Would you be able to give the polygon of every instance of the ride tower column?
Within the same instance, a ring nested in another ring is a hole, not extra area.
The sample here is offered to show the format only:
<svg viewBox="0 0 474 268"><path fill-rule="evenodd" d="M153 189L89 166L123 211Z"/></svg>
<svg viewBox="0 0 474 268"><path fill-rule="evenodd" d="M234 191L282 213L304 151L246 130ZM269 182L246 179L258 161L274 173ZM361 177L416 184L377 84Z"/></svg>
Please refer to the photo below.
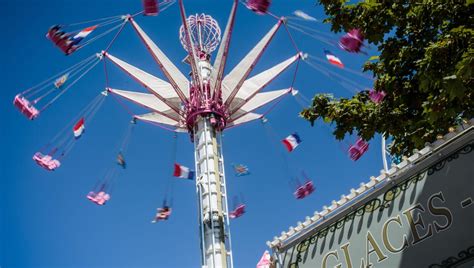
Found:
<svg viewBox="0 0 474 268"><path fill-rule="evenodd" d="M192 82L190 90L190 101L187 107L187 125L195 146L196 191L198 200L198 217L200 233L202 267L210 268L233 267L228 211L224 164L224 159L222 153L222 131L225 126L225 113L223 107L215 98L210 89L211 66L209 62L209 56L201 53L197 66L201 83Z"/></svg>
<svg viewBox="0 0 474 268"><path fill-rule="evenodd" d="M196 190L198 199L200 234L202 254L202 266L210 268L219 267L233 267L231 250L226 190L223 157L221 153L221 132L216 130L212 125L210 117L201 117L197 122L194 133L196 177Z"/></svg>

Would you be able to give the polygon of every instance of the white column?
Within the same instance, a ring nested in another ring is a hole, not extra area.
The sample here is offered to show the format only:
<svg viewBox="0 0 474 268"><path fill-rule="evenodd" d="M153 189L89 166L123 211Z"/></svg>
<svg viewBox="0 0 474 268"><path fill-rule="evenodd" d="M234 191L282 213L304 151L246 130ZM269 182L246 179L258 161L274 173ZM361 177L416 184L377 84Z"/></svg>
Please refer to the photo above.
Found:
<svg viewBox="0 0 474 268"><path fill-rule="evenodd" d="M220 138L221 133L215 131L214 127L210 124L209 118L200 118L195 126L194 133L196 177L196 186L199 208L199 218L202 256L202 266L209 268L232 267L232 257L230 243L230 235L228 215L223 158L221 153Z"/></svg>
<svg viewBox="0 0 474 268"><path fill-rule="evenodd" d="M386 144L386 140L384 136L384 134L382 134L381 137L381 143L382 157L384 169L387 173L389 169L388 170L387 153Z"/></svg>

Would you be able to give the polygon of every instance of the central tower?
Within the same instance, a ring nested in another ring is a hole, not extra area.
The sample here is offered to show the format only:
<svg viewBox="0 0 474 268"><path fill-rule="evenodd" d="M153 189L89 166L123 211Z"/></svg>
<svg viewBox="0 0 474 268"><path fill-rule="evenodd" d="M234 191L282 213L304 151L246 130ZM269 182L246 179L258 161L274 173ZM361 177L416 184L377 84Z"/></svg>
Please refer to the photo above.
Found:
<svg viewBox="0 0 474 268"><path fill-rule="evenodd" d="M227 203L227 196L222 149L221 131L217 129L213 123L212 115L199 115L195 123L194 132L195 156L196 180L196 191L198 200L200 233L201 246L202 250L202 263L203 267L233 267L232 262L232 256L230 238L229 221Z"/></svg>
<svg viewBox="0 0 474 268"><path fill-rule="evenodd" d="M186 124L195 146L196 191L198 200L202 267L233 267L230 237L226 187L224 169L224 161L222 153L222 131L225 127L228 115L220 96L211 90L211 77L213 73L212 66L210 62L211 54L216 48L220 42L221 32L217 23L211 16L203 14L196 14L188 17L180 29L180 40L183 48L189 53L185 60L191 67L191 81L189 90L190 94L189 101L185 104Z"/></svg>

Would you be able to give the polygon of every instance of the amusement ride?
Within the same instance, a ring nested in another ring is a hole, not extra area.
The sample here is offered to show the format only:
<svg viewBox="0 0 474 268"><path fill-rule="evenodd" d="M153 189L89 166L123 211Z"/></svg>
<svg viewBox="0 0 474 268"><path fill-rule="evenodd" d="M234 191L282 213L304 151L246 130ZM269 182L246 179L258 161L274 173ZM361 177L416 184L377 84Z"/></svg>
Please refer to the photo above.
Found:
<svg viewBox="0 0 474 268"><path fill-rule="evenodd" d="M134 115L121 143L116 163L85 197L97 205L105 205L111 198L111 189L118 173L127 168L125 158L129 140L137 121L143 121L176 133L188 133L194 145L195 169L175 163L173 176L196 181L202 267L233 267L230 226L229 222L244 215L246 207L243 197L234 199L233 207L229 210L222 144L222 131L260 119L263 125L269 125L266 116L285 96L293 96L303 106L309 105L309 100L294 87L300 61L304 61L310 66L328 76L332 76L341 81L343 86L354 86L354 82L324 67L328 63L337 68L345 69L341 60L329 50L324 51L326 61L299 51L290 30L295 30L326 44L350 53L363 53L364 41L363 33L357 29L350 30L335 43L327 33L321 33L301 23L320 21L298 9L290 17L278 17L269 12L271 0L233 0L224 33L215 19L205 13L187 16L183 0L178 0L181 22L179 40L186 53L185 61L191 72L187 75L183 74L173 62L148 35L136 21L138 15L157 16L177 1L171 0L143 0L143 11L130 15L122 15L67 25L54 25L46 32L46 38L66 55L76 53L96 40L115 33L105 49L83 60L39 84L16 95L13 102L17 109L29 120L36 119L94 67L103 62L107 87L94 99L59 133L49 143L34 154L33 159L38 165L50 172L61 167L63 159L71 150L99 109L107 96L112 95L146 108L150 113ZM225 73L237 9L241 3L257 14L272 16L276 21L273 26L229 73ZM160 69L166 80L161 79L111 54L109 50L127 24L132 27ZM277 32L283 27L296 52L274 66L255 75L250 75ZM148 93L117 89L110 86L107 63L111 63L144 87ZM311 178L302 172L303 183L297 178L292 180L295 199L302 199L312 194L316 189ZM274 79L295 64L293 77L286 88L268 91L263 91ZM368 142L359 137L347 150L348 156L356 162L369 148ZM166 201L158 208L152 223L166 221L172 213L172 203ZM293 133L280 141L290 154L303 141L297 133ZM369 90L367 99L377 104L383 101L386 93ZM236 176L250 175L249 169L244 164L233 165ZM388 157L384 139L382 152L384 160ZM263 113L256 113L270 103L274 103ZM346 68L349 73L361 74ZM82 24L87 24L85 28L77 28Z"/></svg>

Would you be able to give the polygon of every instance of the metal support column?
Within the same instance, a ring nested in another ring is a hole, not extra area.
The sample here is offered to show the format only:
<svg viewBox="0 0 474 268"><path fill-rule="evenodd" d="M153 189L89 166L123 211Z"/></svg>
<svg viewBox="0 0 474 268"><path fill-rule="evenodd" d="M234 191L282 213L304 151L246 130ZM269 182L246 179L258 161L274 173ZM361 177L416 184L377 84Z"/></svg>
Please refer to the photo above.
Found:
<svg viewBox="0 0 474 268"><path fill-rule="evenodd" d="M230 238L229 223L227 209L227 199L225 182L224 165L220 142L220 132L216 132L210 121L209 117L201 117L197 122L194 131L195 154L196 168L196 186L199 205L199 213L200 233L202 253L202 266L209 268L232 267L232 256L230 242Z"/></svg>

